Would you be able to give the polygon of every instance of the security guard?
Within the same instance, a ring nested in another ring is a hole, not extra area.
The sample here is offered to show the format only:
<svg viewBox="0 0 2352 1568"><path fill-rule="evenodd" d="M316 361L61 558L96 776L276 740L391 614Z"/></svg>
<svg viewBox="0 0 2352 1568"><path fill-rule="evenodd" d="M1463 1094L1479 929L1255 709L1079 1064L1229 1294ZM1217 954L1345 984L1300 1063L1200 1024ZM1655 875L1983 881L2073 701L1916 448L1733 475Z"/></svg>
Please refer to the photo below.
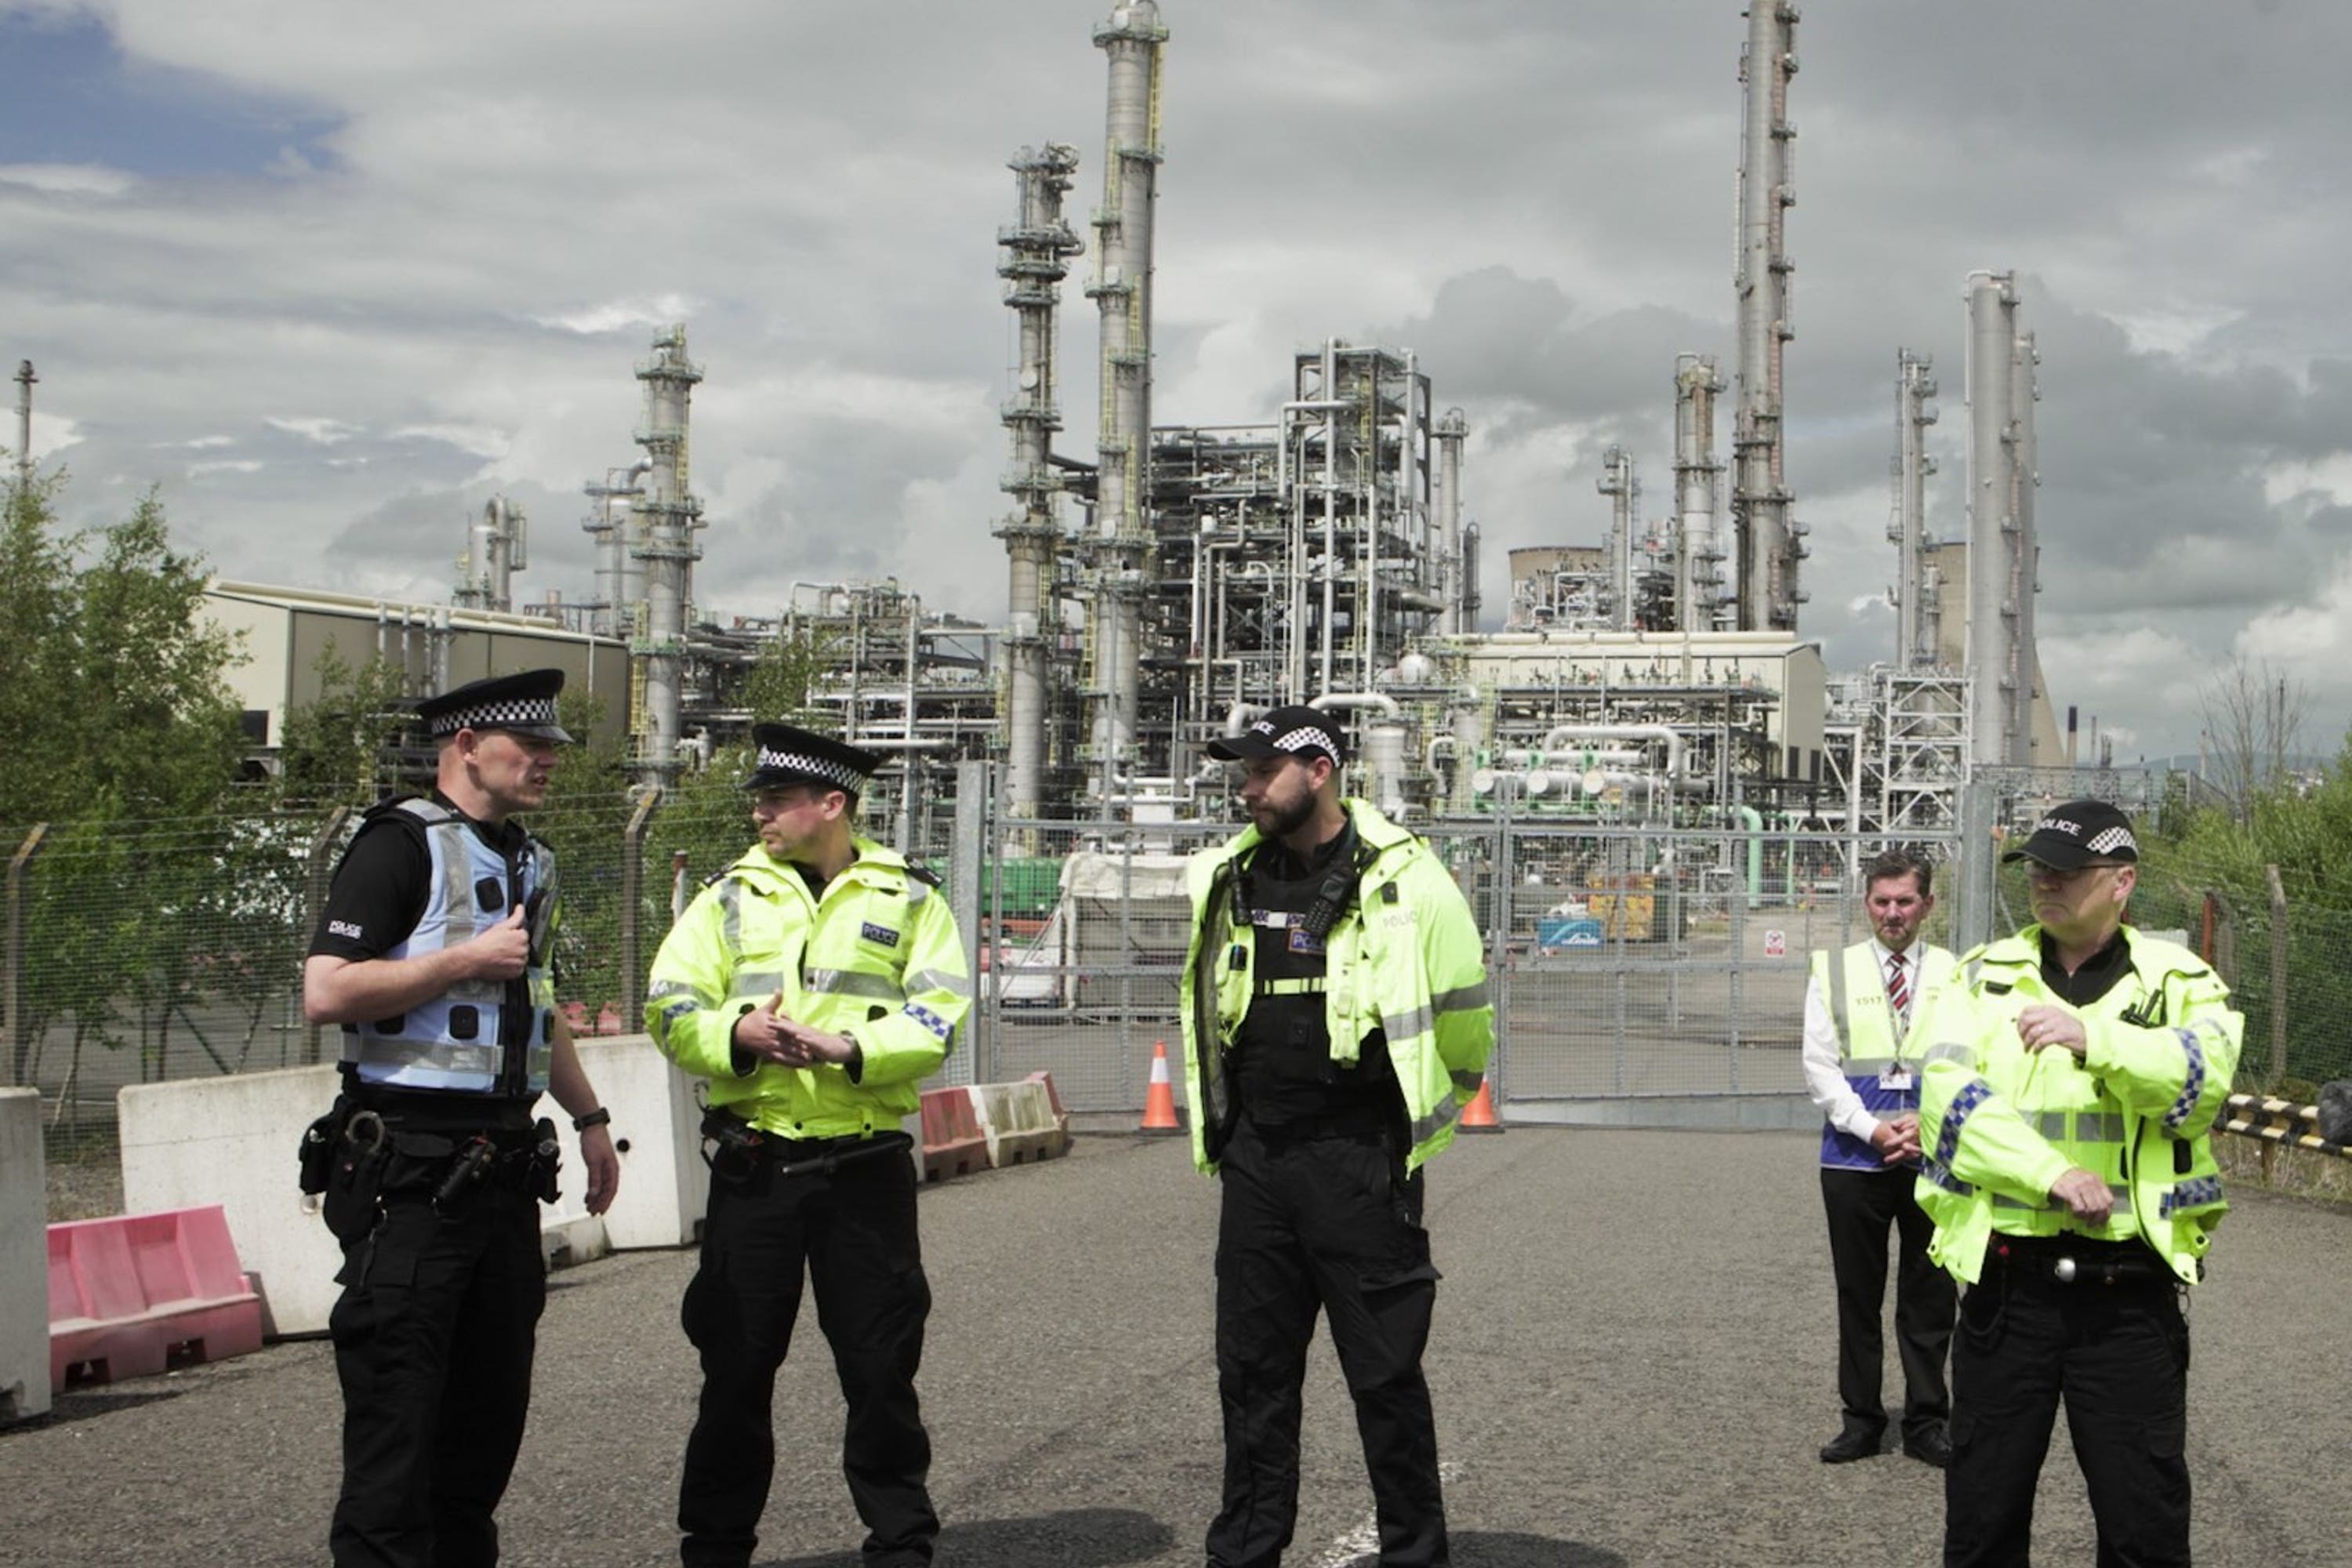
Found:
<svg viewBox="0 0 2352 1568"><path fill-rule="evenodd" d="M1819 1451L1823 1463L1845 1463L1880 1454L1887 1416L1882 1394L1883 1352L1882 1310L1887 1276L1889 1227L1897 1237L1896 1342L1906 1382L1901 1439L1905 1453L1939 1468L1948 1461L1948 1395L1944 1370L1957 1305L1953 1283L1927 1255L1933 1226L1912 1198L1917 1163L1917 1063L1905 1047L1918 999L1951 974L1952 954L1916 939L1934 905L1931 865L1905 849L1889 849L1864 867L1864 906L1874 937L1838 952L1816 951L1804 1005L1802 1061L1810 1095L1825 1116L1821 1149L1821 1180L1838 1306L1842 1430Z"/></svg>
<svg viewBox="0 0 2352 1568"><path fill-rule="evenodd" d="M684 1070L711 1080L706 1136L717 1145L698 1271L686 1292L682 1320L704 1369L698 1416L687 1447L678 1507L684 1563L741 1565L751 1561L774 1467L772 1384L791 1342L806 1268L848 1409L841 1465L866 1528L865 1562L895 1568L929 1563L939 1524L925 1485L930 1453L915 1386L931 1296L920 1264L911 1142L898 1129L919 1107L920 1079L939 1069L971 1000L969 970L958 928L935 879L851 826L856 801L881 760L872 752L788 724L756 725L757 766L746 780L760 841L703 890L665 940L654 964L645 1016L655 1042Z"/></svg>
<svg viewBox="0 0 2352 1568"><path fill-rule="evenodd" d="M2189 1564L2190 1490L2184 1453L2189 1339L2179 1295L2200 1277L2211 1234L2226 1209L2209 1135L2236 1071L2242 1025L2222 983L2195 953L2122 923L2138 858L2130 821L2110 804L2083 799L2054 807L2006 860L2025 859L2034 924L1965 956L1952 982L1932 994L1914 1035L1925 1049L1918 1200L1936 1224L1931 1255L1966 1286L1953 1361L1952 1459L1947 1474L1946 1565L2025 1563L2038 1477L2062 1397L2096 1523L2101 1563Z"/></svg>
<svg viewBox="0 0 2352 1568"><path fill-rule="evenodd" d="M341 1565L490 1564L499 1557L494 1517L522 1439L545 1277L536 1200L555 1196L552 1123L532 1120L536 1096L549 1089L580 1130L590 1213L605 1211L620 1172L602 1110L554 1004L548 954L557 910L554 856L513 817L543 803L565 732L555 721L560 668L471 682L416 705L438 746L434 790L373 808L336 870L303 972L306 1016L342 1026L342 1096L304 1139L304 1188L320 1194L345 1258L330 1326L344 1401L342 1485L330 1535L332 1562Z"/></svg>
<svg viewBox="0 0 2352 1568"><path fill-rule="evenodd" d="M1423 1226L1423 1164L1451 1142L1459 1106L1478 1091L1494 1036L1478 931L1453 878L1425 843L1338 788L1344 745L1334 720L1312 707L1283 707L1208 748L1210 755L1244 764L1240 794L1254 824L1187 868L1194 925L1181 992L1191 1037L1186 1067L1195 1164L1222 1177L1215 1336L1225 1450L1223 1503L1205 1538L1211 1568L1273 1568L1290 1542L1296 1519L1305 1361L1318 1309L1326 1313L1366 1449L1383 1568L1426 1568L1449 1562L1432 1407L1421 1365L1438 1281Z"/></svg>

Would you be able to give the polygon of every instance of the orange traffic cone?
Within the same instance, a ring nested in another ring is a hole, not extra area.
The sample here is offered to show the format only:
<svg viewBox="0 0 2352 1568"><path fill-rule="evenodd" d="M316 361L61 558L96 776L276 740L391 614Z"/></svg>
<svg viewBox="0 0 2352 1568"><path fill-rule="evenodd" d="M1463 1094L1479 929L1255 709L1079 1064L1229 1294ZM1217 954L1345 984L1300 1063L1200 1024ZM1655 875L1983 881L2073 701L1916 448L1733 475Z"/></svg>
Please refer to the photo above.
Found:
<svg viewBox="0 0 2352 1568"><path fill-rule="evenodd" d="M1482 1079L1481 1085L1476 1094L1464 1110L1457 1122L1457 1128L1464 1132L1497 1133L1506 1131L1495 1113L1491 1098L1491 1080Z"/></svg>
<svg viewBox="0 0 2352 1568"><path fill-rule="evenodd" d="M1143 1117L1137 1131L1145 1133L1165 1135L1181 1132L1183 1129L1177 1116L1165 1041L1155 1041Z"/></svg>

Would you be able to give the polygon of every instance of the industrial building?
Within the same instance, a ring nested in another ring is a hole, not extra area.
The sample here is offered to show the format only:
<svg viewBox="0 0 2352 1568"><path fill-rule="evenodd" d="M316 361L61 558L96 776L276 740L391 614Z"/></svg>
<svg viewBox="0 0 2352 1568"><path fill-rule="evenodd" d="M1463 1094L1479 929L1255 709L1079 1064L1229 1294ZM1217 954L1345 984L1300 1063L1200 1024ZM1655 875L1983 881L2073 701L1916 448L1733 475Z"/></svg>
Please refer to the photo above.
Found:
<svg viewBox="0 0 2352 1568"><path fill-rule="evenodd" d="M1081 231L1063 212L1083 162L1076 146L1050 140L1012 154L1013 209L995 237L1020 357L1004 403L1006 511L987 526L1006 551L1004 605L927 605L896 581L794 584L790 601L719 623L697 598L703 505L689 485L691 394L702 378L680 323L661 331L635 373L645 391L636 456L584 485L597 563L593 588L517 613L512 577L527 564L524 518L500 497L471 521L448 629L528 625L576 643L624 719L640 778L657 786L746 732L741 676L777 637L802 640L824 659L811 701L848 736L889 756L873 815L908 842L924 837L923 806L958 760L998 762L1000 814L1010 820L1222 819L1231 804L1204 744L1274 704L1308 700L1344 714L1357 739L1353 786L1408 819L1496 812L1664 825L1764 819L1879 835L1949 830L1969 770L2062 760L2033 637L2036 354L2011 273L1977 272L1965 284L1969 508L1964 541L1939 540L1925 513L1936 384L1927 356L1897 350L1891 521L1895 645L1868 671L1835 675L1800 629L1806 539L1785 458L1784 360L1795 338L1786 227L1793 199L1795 5L1757 0L1747 8L1734 278L1736 363L1685 351L1658 371L1675 431L1664 506L1646 515L1635 454L1612 446L1601 465L1609 520L1598 538L1513 548L1496 630L1481 630L1480 547L1465 464L1472 416L1442 398L1443 372L1403 346L1328 341L1294 353L1273 420L1171 427L1152 423L1153 245L1167 25L1155 0L1126 0L1091 32L1108 68L1098 198ZM1062 450L1063 283L1081 265L1097 317L1097 405L1085 451ZM379 640L410 658L416 607L396 606Z"/></svg>

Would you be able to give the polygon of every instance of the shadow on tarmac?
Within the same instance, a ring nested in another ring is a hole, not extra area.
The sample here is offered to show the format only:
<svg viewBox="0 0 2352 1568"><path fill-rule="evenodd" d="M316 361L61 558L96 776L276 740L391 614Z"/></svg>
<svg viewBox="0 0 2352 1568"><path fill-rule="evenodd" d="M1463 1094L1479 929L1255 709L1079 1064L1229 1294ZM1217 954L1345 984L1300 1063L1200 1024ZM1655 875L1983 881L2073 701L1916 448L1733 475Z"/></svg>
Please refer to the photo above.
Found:
<svg viewBox="0 0 2352 1568"><path fill-rule="evenodd" d="M950 1522L938 1537L940 1560L957 1568L1107 1568L1156 1558L1170 1550L1175 1539L1171 1528L1145 1514L1126 1510L1087 1508L1025 1518ZM858 1568L861 1560L855 1550L788 1559L763 1560L760 1568ZM1591 1559L1594 1568L1601 1568L1601 1559Z"/></svg>
<svg viewBox="0 0 2352 1568"><path fill-rule="evenodd" d="M1449 1544L1454 1568L1626 1568L1629 1560L1613 1552L1572 1542L1561 1542L1519 1532L1465 1531L1449 1531ZM1377 1554L1366 1554L1345 1563L1340 1568L1377 1568Z"/></svg>

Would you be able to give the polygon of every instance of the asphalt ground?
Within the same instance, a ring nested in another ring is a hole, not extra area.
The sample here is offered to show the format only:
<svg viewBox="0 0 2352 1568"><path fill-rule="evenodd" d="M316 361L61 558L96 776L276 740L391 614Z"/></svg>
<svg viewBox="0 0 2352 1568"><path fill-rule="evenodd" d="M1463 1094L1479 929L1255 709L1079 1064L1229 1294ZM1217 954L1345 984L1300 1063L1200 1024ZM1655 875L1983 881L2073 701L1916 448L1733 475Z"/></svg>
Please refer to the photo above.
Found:
<svg viewBox="0 0 2352 1568"><path fill-rule="evenodd" d="M1811 1135L1526 1128L1462 1142L1432 1170L1428 1218L1444 1281L1429 1357L1459 1568L1617 1568L1623 1564L1869 1565L1935 1563L1942 1513L1941 1474L1897 1454L1839 1468L1814 1458L1837 1426L1832 1300ZM1181 1141L1095 1135L1065 1160L929 1187L920 1205L935 1309L921 1384L935 1446L942 1568L1196 1567L1221 1474L1211 1330L1215 1187L1191 1173ZM58 1565L319 1563L337 1479L338 1400L329 1348L310 1341L169 1375L66 1394L51 1416L0 1430L0 1562ZM2194 1295L2190 1440L2197 1560L2206 1565L2334 1563L2352 1559L2352 1416L2341 1347L2352 1279L2352 1215L2256 1193L2242 1196L2217 1242L2214 1279ZM542 1329L531 1428L502 1513L508 1563L587 1568L674 1562L673 1494L697 1377L677 1316L692 1255L637 1252L554 1275ZM811 1316L778 1384L781 1459L758 1561L771 1568L854 1568L858 1529L837 1469L840 1401ZM1311 1358L1302 1506L1293 1565L1370 1568L1370 1499L1348 1403L1328 1348ZM2063 1428L2043 1477L2037 1562L2090 1563L2093 1531Z"/></svg>

